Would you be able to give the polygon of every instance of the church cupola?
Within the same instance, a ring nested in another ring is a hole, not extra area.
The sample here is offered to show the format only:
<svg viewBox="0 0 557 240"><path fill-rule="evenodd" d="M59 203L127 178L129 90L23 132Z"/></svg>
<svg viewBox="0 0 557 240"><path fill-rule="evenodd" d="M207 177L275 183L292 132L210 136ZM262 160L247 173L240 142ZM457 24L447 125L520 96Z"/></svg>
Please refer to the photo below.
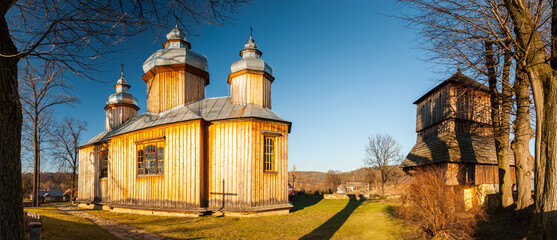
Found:
<svg viewBox="0 0 557 240"><path fill-rule="evenodd" d="M271 109L271 85L274 80L272 67L259 57L261 57L262 53L258 48L251 34L248 42L240 52L241 59L231 64L228 82L231 86L231 103L243 105L248 104L254 104Z"/></svg>
<svg viewBox="0 0 557 240"><path fill-rule="evenodd" d="M167 41L162 44L163 48L157 51L146 60L143 65L143 69L145 73L142 78L147 83L147 112L161 112L183 104L189 104L205 98L205 88L209 83L209 75L207 71L208 61L206 57L191 50L191 45L186 39L186 34L180 29L176 27L166 35Z"/></svg>
<svg viewBox="0 0 557 240"><path fill-rule="evenodd" d="M106 113L106 130L110 131L111 130L121 125L129 119L134 116L136 116L139 109L137 100L128 90L131 86L127 82L122 71L119 79L114 87L117 90L107 98L106 103L105 109Z"/></svg>

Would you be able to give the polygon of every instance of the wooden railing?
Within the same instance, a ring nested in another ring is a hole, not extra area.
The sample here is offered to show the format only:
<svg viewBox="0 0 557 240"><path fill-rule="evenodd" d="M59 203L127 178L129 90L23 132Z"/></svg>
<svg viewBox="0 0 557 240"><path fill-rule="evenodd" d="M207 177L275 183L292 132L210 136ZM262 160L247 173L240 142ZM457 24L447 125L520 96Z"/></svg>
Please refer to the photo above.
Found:
<svg viewBox="0 0 557 240"><path fill-rule="evenodd" d="M30 223L35 222L43 223L42 222L42 215L35 213L25 211L24 214L24 223L25 231L29 232L30 230L30 226L29 228Z"/></svg>

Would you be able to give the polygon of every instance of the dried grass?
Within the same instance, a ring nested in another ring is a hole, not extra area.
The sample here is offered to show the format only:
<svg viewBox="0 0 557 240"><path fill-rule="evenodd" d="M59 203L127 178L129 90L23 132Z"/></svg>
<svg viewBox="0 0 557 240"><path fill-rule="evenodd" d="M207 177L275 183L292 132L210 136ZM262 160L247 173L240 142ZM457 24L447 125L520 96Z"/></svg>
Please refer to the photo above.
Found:
<svg viewBox="0 0 557 240"><path fill-rule="evenodd" d="M407 187L402 198L405 205L398 210L398 215L416 225L418 229L410 234L407 238L418 239L471 239L479 221L485 217L485 213L484 209L478 207L466 210L464 203L463 190L461 186L450 186L445 184L444 173L442 169L434 167L429 167L418 171L413 177L410 184Z"/></svg>

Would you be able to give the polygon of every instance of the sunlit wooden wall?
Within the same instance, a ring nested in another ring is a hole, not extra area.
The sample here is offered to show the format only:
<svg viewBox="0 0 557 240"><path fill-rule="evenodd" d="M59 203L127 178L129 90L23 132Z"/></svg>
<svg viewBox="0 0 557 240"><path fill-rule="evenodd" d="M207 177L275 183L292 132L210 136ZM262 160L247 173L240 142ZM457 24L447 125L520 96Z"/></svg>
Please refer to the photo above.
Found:
<svg viewBox="0 0 557 240"><path fill-rule="evenodd" d="M288 125L284 124L258 120L252 121L234 120L230 121L217 121L210 125L208 129L209 139L208 143L209 153L209 210L219 210L239 211L284 204L288 204L287 192L288 154ZM263 143L264 131L279 133L283 136L276 136L276 172L264 172L264 147Z"/></svg>
<svg viewBox="0 0 557 240"><path fill-rule="evenodd" d="M229 82L231 86L231 91L230 95L231 103L236 104L254 104L271 109L271 87L272 79L261 71L256 71L244 70L237 73L230 74L229 78Z"/></svg>
<svg viewBox="0 0 557 240"><path fill-rule="evenodd" d="M111 141L110 153L111 157L109 165L109 193L111 197L111 205L131 206L152 209L156 208L167 209L195 209L201 206L202 168L202 153L201 144L202 134L200 121L167 125L115 137ZM156 175L137 175L137 150L136 141L144 141L150 139L155 139L164 137L165 147L164 158L164 174Z"/></svg>
<svg viewBox="0 0 557 240"><path fill-rule="evenodd" d="M178 65L162 66L157 66L144 75L143 78L147 85L147 112L161 112L180 105L192 103L197 100L203 99L205 95L205 87L208 83L208 73L183 64L176 64Z"/></svg>

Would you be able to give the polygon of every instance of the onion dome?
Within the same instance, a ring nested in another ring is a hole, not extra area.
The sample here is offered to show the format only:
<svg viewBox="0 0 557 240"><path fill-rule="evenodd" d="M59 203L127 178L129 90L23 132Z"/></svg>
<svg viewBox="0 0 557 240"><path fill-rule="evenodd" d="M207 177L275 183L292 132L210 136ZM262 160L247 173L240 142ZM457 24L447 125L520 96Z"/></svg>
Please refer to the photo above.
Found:
<svg viewBox="0 0 557 240"><path fill-rule="evenodd" d="M253 70L264 71L272 76L273 71L272 67L264 61L265 60L260 59L262 52L260 51L255 43L254 39L250 36L247 44L245 44L244 49L240 51L240 56L243 58L231 64L231 73L233 73L244 70Z"/></svg>
<svg viewBox="0 0 557 240"><path fill-rule="evenodd" d="M152 55L144 62L143 67L144 72L146 73L153 68L157 66L180 64L187 64L207 72L208 59L203 55L191 50L191 44L186 39L186 34L181 30L177 26L166 35L167 41L163 45L163 49L159 50Z"/></svg>
<svg viewBox="0 0 557 240"><path fill-rule="evenodd" d="M122 72L119 79L117 81L116 85L114 85L116 92L112 94L107 98L106 103L107 106L112 105L117 105L121 104L130 105L135 108L139 109L138 104L139 106L138 101L132 94L127 91L131 87L127 82L124 76L123 72Z"/></svg>

